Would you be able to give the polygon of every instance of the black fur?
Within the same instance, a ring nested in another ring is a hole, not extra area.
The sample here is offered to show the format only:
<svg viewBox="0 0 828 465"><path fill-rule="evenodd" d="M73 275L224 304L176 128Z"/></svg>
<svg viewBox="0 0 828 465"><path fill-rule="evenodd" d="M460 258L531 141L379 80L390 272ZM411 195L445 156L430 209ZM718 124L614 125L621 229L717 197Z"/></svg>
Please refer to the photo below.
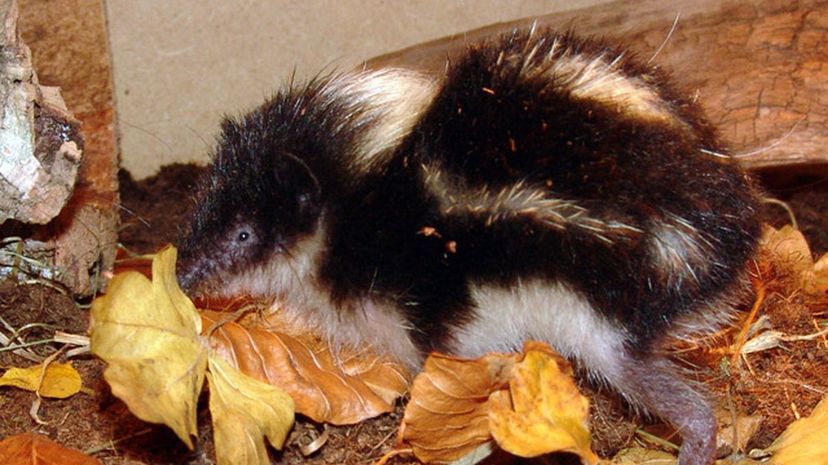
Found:
<svg viewBox="0 0 828 465"><path fill-rule="evenodd" d="M318 264L318 282L341 312L353 311L347 303L367 298L391 303L411 324L410 336L423 352L449 348L454 329L475 318L469 286L488 283L506 287L531 278L568 284L627 335L629 375L613 383L620 391L681 428L687 441L680 464L705 465L712 459L715 422L705 400L657 353L660 344L677 331L673 324L706 310L737 285L737 279L755 249L759 228L756 216L757 194L745 174L729 159L702 154L701 150L725 152L697 105L681 96L660 72L627 57L618 62L617 70L649 88L670 111L671 118L653 118L601 99L583 99L572 94L572 81L539 72L558 59L616 57L622 52L599 42L546 32L530 34L521 31L470 48L463 58L450 66L428 110L380 166L359 173L350 162L360 155L357 142L374 123L352 107L347 95L332 96L324 91L333 77L323 77L302 88L291 88L241 119L225 123L210 181L203 189L192 228L180 243L179 275L184 287L195 288L207 281L220 288L222 279L279 254L291 255L292 245L313 233L321 214L327 240ZM502 216L469 208L447 209L425 183L423 166L438 166L442 178L470 192L505 189L520 182L542 187L554 198L577 203L590 218L627 227L597 233L587 228L546 224L530 211ZM688 260L687 267L666 273L651 245L657 227L677 218L699 233L702 262Z"/></svg>

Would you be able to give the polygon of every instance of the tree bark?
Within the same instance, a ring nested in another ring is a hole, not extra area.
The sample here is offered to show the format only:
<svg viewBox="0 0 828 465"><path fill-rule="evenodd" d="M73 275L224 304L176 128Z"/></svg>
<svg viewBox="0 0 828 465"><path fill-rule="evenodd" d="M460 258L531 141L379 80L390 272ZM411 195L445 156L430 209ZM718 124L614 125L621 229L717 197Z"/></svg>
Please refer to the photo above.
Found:
<svg viewBox="0 0 828 465"><path fill-rule="evenodd" d="M78 132L79 122L68 112L58 90L40 86L32 68L30 50L21 40L17 24L18 11L15 0L4 0L0 12L1 23L0 44L2 68L0 68L0 164L0 225L9 219L29 223L45 224L56 216L72 193L82 153L82 141Z"/></svg>
<svg viewBox="0 0 828 465"><path fill-rule="evenodd" d="M18 3L14 0L0 0L0 18L4 19L3 69L17 72L0 84L0 96L16 92L18 103L23 103L24 88L28 101L25 110L16 112L18 122L31 117L31 132L25 137L4 139L0 156L0 167L7 167L10 176L0 181L15 187L18 197L8 196L0 207L0 219L13 218L0 226L0 274L21 279L46 280L64 285L76 296L89 295L102 288L114 263L117 240L117 157L114 134L111 77L102 0L28 0L20 4L18 33ZM56 87L41 86L38 81L60 86L74 117L67 110ZM2 132L20 127L3 124ZM32 142L12 145L5 140ZM22 34L32 51L20 39ZM30 187L28 193L17 186ZM26 151L33 146L33 157Z"/></svg>
<svg viewBox="0 0 828 465"><path fill-rule="evenodd" d="M446 59L457 54L466 44L518 27L527 27L536 22L538 27L551 27L561 30L571 29L582 35L604 36L628 45L644 59L670 70L678 83L692 98L698 98L732 150L746 167L754 169L788 166L803 167L828 164L828 40L828 1L743 1L681 0L669 2L648 0L639 2L620 1L579 10L495 25L441 39L379 57L368 62L369 67L402 66L439 72L445 67ZM675 20L675 31L669 33Z"/></svg>

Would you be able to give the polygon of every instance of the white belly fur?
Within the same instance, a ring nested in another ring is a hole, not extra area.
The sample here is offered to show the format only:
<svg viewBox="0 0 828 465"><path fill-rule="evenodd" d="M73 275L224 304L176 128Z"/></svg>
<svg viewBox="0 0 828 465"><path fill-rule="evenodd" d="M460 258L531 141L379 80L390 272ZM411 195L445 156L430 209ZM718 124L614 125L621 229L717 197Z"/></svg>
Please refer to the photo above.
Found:
<svg viewBox="0 0 828 465"><path fill-rule="evenodd" d="M463 357L477 357L488 352L520 350L524 341L532 339L547 342L564 357L577 359L583 367L612 383L622 376L619 366L626 355L624 331L601 315L581 296L566 285L538 280L531 280L508 287L485 285L471 287L473 300L476 304L475 317L469 322L456 330L452 352Z"/></svg>

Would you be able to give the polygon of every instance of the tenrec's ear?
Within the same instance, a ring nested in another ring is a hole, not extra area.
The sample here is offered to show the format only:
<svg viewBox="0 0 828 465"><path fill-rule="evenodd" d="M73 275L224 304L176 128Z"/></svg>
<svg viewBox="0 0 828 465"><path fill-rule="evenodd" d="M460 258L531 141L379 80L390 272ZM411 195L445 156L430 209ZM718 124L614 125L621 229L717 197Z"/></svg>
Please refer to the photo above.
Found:
<svg viewBox="0 0 828 465"><path fill-rule="evenodd" d="M303 213L310 213L318 207L322 195L321 186L316 176L306 162L300 158L290 153L284 153L286 162L293 165L291 172L297 173L296 178L289 181L294 184L298 192L296 199L298 204L299 211ZM278 178L279 174L279 169L275 167L274 172L277 177L277 182L281 182ZM288 180L281 180L286 182Z"/></svg>

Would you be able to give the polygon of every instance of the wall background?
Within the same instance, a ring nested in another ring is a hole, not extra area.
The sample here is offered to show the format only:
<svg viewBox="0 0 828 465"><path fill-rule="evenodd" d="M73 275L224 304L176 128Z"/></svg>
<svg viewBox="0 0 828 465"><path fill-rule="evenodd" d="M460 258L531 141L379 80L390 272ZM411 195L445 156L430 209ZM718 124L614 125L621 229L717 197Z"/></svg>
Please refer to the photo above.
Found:
<svg viewBox="0 0 828 465"><path fill-rule="evenodd" d="M160 166L175 162L206 162L222 114L236 114L256 106L288 80L294 69L298 78L304 79L324 69L348 69L371 57L422 42L495 23L594 5L608 0L523 0L509 1L487 0L313 0L302 2L283 0L106 0L111 44L122 166L139 178L154 174Z"/></svg>

